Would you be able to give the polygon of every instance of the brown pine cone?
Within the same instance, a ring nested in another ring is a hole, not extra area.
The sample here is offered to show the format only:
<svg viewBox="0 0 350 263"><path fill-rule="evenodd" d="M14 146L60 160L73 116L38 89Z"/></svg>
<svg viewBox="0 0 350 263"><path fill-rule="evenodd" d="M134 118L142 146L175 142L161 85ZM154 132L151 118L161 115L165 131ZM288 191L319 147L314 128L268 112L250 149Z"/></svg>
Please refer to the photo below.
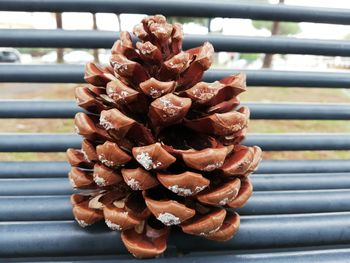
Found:
<svg viewBox="0 0 350 263"><path fill-rule="evenodd" d="M103 68L91 63L86 66L85 79L90 85L78 87L75 92L77 104L90 113L78 113L75 118L76 131L84 138L81 149L68 149L67 153L72 169L68 176L74 188L87 189L84 193L71 195L74 217L83 228L103 219L109 228L122 231L121 237L126 247L135 257L142 258L154 257L164 252L171 226L177 226L187 233L218 241L229 240L239 228L239 215L229 208L243 207L251 195L253 187L248 177L257 167L261 159L261 149L257 146L249 147L238 144L244 139L249 118L249 108L239 106L237 95L246 90L245 74L239 73L211 83L201 82L204 71L211 66L214 49L208 41L199 47L182 51L183 32L180 24L168 24L163 15L145 17L133 30L139 40L135 47L128 32L123 32L113 46L109 66Z"/></svg>

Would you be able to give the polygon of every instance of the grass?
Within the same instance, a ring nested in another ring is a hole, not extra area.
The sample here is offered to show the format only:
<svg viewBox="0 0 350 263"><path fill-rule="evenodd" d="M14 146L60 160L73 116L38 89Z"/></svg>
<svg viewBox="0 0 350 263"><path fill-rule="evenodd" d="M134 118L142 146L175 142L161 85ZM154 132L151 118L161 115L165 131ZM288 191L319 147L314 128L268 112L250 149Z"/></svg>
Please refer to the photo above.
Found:
<svg viewBox="0 0 350 263"><path fill-rule="evenodd" d="M240 97L242 102L309 102L313 103L317 102L332 103L350 103L350 94L341 89L305 88L288 88L252 87ZM249 132L258 133L282 133L287 132L328 133L350 133L350 121L314 120L251 120L249 128ZM0 85L0 90L2 99L73 99L76 84L45 84L8 83ZM74 132L73 123L72 119L0 119L0 133L7 132L16 132L49 133L53 132L58 133ZM286 152L264 152L264 159L350 159L350 151L288 151ZM0 161L33 161L37 160L46 161L51 161L56 160L65 161L65 153L0 153Z"/></svg>
<svg viewBox="0 0 350 263"><path fill-rule="evenodd" d="M0 133L18 132L21 133L53 133L51 132L60 133L65 133L69 132L73 133L74 131L73 119L0 119Z"/></svg>
<svg viewBox="0 0 350 263"><path fill-rule="evenodd" d="M26 152L22 153L0 153L0 161L67 161L65 153L57 153L47 152L49 153L43 152L38 153L36 152Z"/></svg>
<svg viewBox="0 0 350 263"><path fill-rule="evenodd" d="M300 132L309 133L343 133L350 132L350 121L343 121L321 120L272 120L251 120L249 126L248 131L255 133L302 133Z"/></svg>

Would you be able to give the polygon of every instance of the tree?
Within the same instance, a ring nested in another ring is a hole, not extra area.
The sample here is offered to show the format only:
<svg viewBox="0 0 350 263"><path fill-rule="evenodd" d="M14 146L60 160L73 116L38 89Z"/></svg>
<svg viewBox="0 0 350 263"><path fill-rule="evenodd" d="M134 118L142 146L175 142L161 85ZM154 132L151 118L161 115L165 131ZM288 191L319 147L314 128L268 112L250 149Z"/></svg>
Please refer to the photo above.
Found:
<svg viewBox="0 0 350 263"><path fill-rule="evenodd" d="M294 35L300 32L300 28L298 24L297 23L289 22L279 22L280 27L279 32L280 35ZM253 22L253 26L258 29L266 29L272 31L274 23L272 21L268 21L254 20Z"/></svg>
<svg viewBox="0 0 350 263"><path fill-rule="evenodd" d="M58 48L56 52L57 56L57 63L63 63L64 61L63 57L64 55L64 49L62 48ZM55 14L56 22L56 28L58 29L62 29L62 13L57 13Z"/></svg>
<svg viewBox="0 0 350 263"><path fill-rule="evenodd" d="M98 49L94 48L96 49L93 49L93 54L95 63L97 63L98 65L99 61L99 53ZM95 13L91 14L93 15L93 30L98 30L97 24L97 20L96 15Z"/></svg>
<svg viewBox="0 0 350 263"><path fill-rule="evenodd" d="M120 14L116 14L118 22L118 31L121 32L122 31L121 20Z"/></svg>
<svg viewBox="0 0 350 263"><path fill-rule="evenodd" d="M253 21L253 26L258 29L266 29L270 31L272 36L277 35L294 35L300 32L300 28L298 24L294 23L287 22L273 21L275 22L269 21ZM272 66L273 54L266 54L263 61L263 68L269 68ZM279 0L279 4L284 4L284 0ZM261 2L263 1L258 1Z"/></svg>
<svg viewBox="0 0 350 263"><path fill-rule="evenodd" d="M208 28L208 32L211 32L210 27L211 22L211 18L207 18L189 17L177 17L173 16L171 17L167 17L168 23L179 23L183 24L192 22L200 25L205 26Z"/></svg>

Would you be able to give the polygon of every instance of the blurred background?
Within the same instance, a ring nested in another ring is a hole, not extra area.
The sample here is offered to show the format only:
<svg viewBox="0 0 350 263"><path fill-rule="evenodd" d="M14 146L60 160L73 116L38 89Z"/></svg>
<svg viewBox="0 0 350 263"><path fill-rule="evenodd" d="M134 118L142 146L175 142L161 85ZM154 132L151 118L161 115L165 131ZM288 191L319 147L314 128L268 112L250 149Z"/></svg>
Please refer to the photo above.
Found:
<svg viewBox="0 0 350 263"><path fill-rule="evenodd" d="M298 38L323 39L350 40L350 26L308 23L275 22L244 19L212 18L168 17L169 22L179 22L183 24L185 34L215 34L249 36L265 36L280 35ZM59 28L67 30L85 30L132 31L133 26L143 18L145 14L69 13L0 12L0 28L53 29ZM217 52L215 56L214 68L239 69L253 69L266 68L274 70L320 71L341 71L350 72L350 57L332 57L308 55L283 55L225 52ZM0 63L47 64L63 63L72 64L83 64L92 61L102 64L108 63L109 55L109 49L86 49L14 48L0 48ZM247 92L240 96L242 102L301 102L350 103L350 89L304 88L255 87L249 88ZM350 132L350 121L298 120L252 120L249 127L249 132L260 133L307 132L313 133ZM76 84L28 83L0 83L0 99L73 99ZM70 133L74 132L73 119L0 119L0 133L9 132L27 132L46 133L55 132ZM301 151L297 152L273 152L265 153L264 159L339 159L350 158L350 153L346 151ZM344 8L350 9L350 0L315 0L311 1L295 0L257 0L250 3L261 3ZM0 161L10 161L21 160L34 161L65 160L65 153L0 153Z"/></svg>

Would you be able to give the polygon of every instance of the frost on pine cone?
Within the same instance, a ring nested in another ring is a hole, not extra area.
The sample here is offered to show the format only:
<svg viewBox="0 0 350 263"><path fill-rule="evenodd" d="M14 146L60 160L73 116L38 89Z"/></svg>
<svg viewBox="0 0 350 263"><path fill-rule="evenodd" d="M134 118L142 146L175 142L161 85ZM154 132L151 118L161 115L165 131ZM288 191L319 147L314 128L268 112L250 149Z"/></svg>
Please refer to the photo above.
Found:
<svg viewBox="0 0 350 263"><path fill-rule="evenodd" d="M176 226L186 233L217 241L225 241L231 238L239 228L240 218L233 210L244 205L252 193L252 185L248 177L257 167L261 159L260 147L248 147L239 144L245 137L249 116L249 108L239 106L237 95L246 90L245 74L239 73L211 83L201 81L204 72L211 66L214 49L208 41L199 47L182 51L183 32L180 24L168 24L162 15L145 17L133 30L138 40L135 47L128 32L121 32L120 39L113 44L109 67L99 67L92 63L86 64L85 79L90 85L78 87L75 92L77 104L89 113L78 113L75 117L76 130L84 138L81 149L67 149L67 155L72 168L68 175L73 187L85 190L71 197L75 219L83 228L103 219L109 228L121 231L121 238L127 249L135 256L141 258L155 257L165 251L170 228Z"/></svg>

